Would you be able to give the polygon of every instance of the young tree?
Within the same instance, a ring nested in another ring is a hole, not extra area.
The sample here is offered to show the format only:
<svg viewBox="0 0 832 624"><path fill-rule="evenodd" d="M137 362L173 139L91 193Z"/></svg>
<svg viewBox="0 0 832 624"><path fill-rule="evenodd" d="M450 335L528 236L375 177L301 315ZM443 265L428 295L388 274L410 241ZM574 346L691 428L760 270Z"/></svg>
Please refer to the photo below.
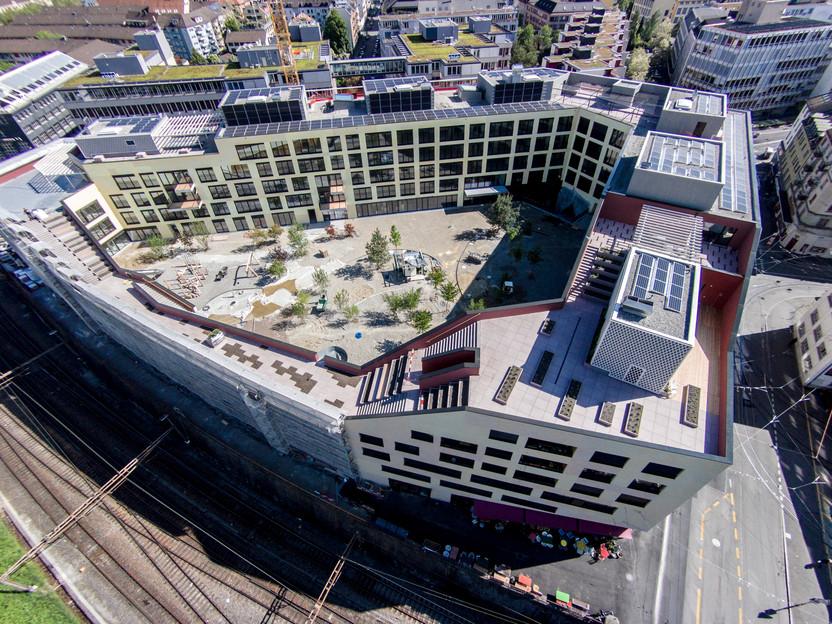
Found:
<svg viewBox="0 0 832 624"><path fill-rule="evenodd" d="M456 284L449 281L445 281L440 288L440 295L444 301L449 304L453 303L456 299L460 292Z"/></svg>
<svg viewBox="0 0 832 624"><path fill-rule="evenodd" d="M204 56L198 51L194 51L191 56L190 60L190 64L195 65L202 65L206 64L206 60Z"/></svg>
<svg viewBox="0 0 832 624"><path fill-rule="evenodd" d="M349 54L351 51L350 39L346 24L341 16L336 11L331 10L326 20L323 33L323 39L329 41L332 51L337 55Z"/></svg>
<svg viewBox="0 0 832 624"><path fill-rule="evenodd" d="M347 237L354 237L356 234L356 230L355 226L351 223L346 223L344 227L344 232Z"/></svg>
<svg viewBox="0 0 832 624"><path fill-rule="evenodd" d="M168 242L160 236L150 236L145 242L150 250L150 254L153 260L160 260L166 256L167 252Z"/></svg>
<svg viewBox="0 0 832 624"><path fill-rule="evenodd" d="M235 15L231 15L226 17L225 24L226 30L230 32L235 32L241 30L240 24Z"/></svg>
<svg viewBox="0 0 832 624"><path fill-rule="evenodd" d="M389 245L388 239L376 228L365 248L368 259L379 270L390 260Z"/></svg>
<svg viewBox="0 0 832 624"><path fill-rule="evenodd" d="M274 224L268 228L267 232L270 239L275 243L279 243L281 234L283 233L283 229L279 224Z"/></svg>
<svg viewBox="0 0 832 624"><path fill-rule="evenodd" d="M289 244L295 257L302 257L308 254L309 242L305 234L304 227L300 224L293 224L289 230L288 234Z"/></svg>
<svg viewBox="0 0 832 624"><path fill-rule="evenodd" d="M510 194L500 194L486 215L489 223L496 229L500 229L504 230L510 239L514 239L520 231L520 214L519 209L515 206Z"/></svg>
<svg viewBox="0 0 832 624"><path fill-rule="evenodd" d="M410 313L409 320L412 326L420 332L428 331L432 323L432 314L427 310L418 310Z"/></svg>
<svg viewBox="0 0 832 624"><path fill-rule="evenodd" d="M394 248L398 248L401 244L401 235L395 225L392 225L390 231L389 239L392 244Z"/></svg>
<svg viewBox="0 0 832 624"><path fill-rule="evenodd" d="M218 54L211 54L206 58L207 64L219 64L222 62Z"/></svg>
<svg viewBox="0 0 832 624"><path fill-rule="evenodd" d="M323 295L325 293L330 281L328 275L324 269L318 266L314 271L312 275L313 282L319 294Z"/></svg>
<svg viewBox="0 0 832 624"><path fill-rule="evenodd" d="M345 318L349 323L353 322L359 317L360 311L356 304L350 304L343 309L343 313Z"/></svg>
<svg viewBox="0 0 832 624"><path fill-rule="evenodd" d="M330 224L325 227L325 231L329 239L334 239L336 236L336 228L331 224Z"/></svg>
<svg viewBox="0 0 832 624"><path fill-rule="evenodd" d="M428 273L427 278L435 288L439 288L446 278L446 275L444 271L441 267L435 267Z"/></svg>
<svg viewBox="0 0 832 624"><path fill-rule="evenodd" d="M631 53L627 63L626 77L636 80L644 80L649 69L649 58L644 49L639 47L634 49Z"/></svg>
<svg viewBox="0 0 832 624"><path fill-rule="evenodd" d="M419 305L421 298L421 288L415 288L404 292L400 295L401 309L407 311L412 311Z"/></svg>
<svg viewBox="0 0 832 624"><path fill-rule="evenodd" d="M668 49L672 45L673 29L673 24L669 18L664 18L654 26L647 44L652 51Z"/></svg>
<svg viewBox="0 0 832 624"><path fill-rule="evenodd" d="M296 294L295 300L290 307L291 313L295 316L304 317L308 312L308 306L311 299L311 295L308 291L302 290Z"/></svg>
<svg viewBox="0 0 832 624"><path fill-rule="evenodd" d="M285 276L287 272L286 266L284 262L279 260L274 260L268 268L268 272L270 276L276 279L279 279Z"/></svg>
<svg viewBox="0 0 832 624"><path fill-rule="evenodd" d="M337 309L342 312L345 312L346 308L349 307L349 295L347 291L343 289L337 291L334 297L334 303Z"/></svg>
<svg viewBox="0 0 832 624"><path fill-rule="evenodd" d="M398 314L402 309L402 296L394 293L388 293L383 295L383 301L387 304L389 312L398 320Z"/></svg>

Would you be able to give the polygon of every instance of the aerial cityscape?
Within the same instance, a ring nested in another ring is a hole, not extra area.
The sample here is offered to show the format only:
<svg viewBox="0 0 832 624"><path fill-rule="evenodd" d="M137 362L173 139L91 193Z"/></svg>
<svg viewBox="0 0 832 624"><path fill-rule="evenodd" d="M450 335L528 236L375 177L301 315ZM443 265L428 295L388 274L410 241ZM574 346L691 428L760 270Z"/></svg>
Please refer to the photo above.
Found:
<svg viewBox="0 0 832 624"><path fill-rule="evenodd" d="M0 600L3 624L56 623L386 623L791 624L832 623L832 343L832 116L832 0L0 0Z"/></svg>

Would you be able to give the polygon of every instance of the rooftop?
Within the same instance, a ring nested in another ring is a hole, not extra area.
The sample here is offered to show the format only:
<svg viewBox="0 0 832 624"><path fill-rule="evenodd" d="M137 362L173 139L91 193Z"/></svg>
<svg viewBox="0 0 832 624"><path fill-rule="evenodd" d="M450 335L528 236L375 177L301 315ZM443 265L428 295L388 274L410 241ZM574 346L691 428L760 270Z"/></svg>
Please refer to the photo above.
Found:
<svg viewBox="0 0 832 624"><path fill-rule="evenodd" d="M762 34L792 30L816 28L828 28L832 27L829 23L815 20L805 19L795 19L785 18L778 22L762 24L750 24L733 22L720 25L717 27L727 30L743 34Z"/></svg>
<svg viewBox="0 0 832 624"><path fill-rule="evenodd" d="M431 84L425 76L412 76L410 77L404 77L369 80L363 80L364 91L366 95L381 93L387 93L395 91L412 90L431 88Z"/></svg>
<svg viewBox="0 0 832 624"><path fill-rule="evenodd" d="M696 114L705 115L723 116L727 107L727 97L722 94L694 91L678 88L672 88L664 107L677 111L688 112Z"/></svg>
<svg viewBox="0 0 832 624"><path fill-rule="evenodd" d="M0 110L5 113L12 113L29 103L61 85L73 77L86 70L87 66L79 61L61 52L55 51L31 61L22 66L9 70L0 76Z"/></svg>
<svg viewBox="0 0 832 624"><path fill-rule="evenodd" d="M714 181L722 181L722 146L720 142L653 132L649 132L642 155L637 166L643 169L692 178Z"/></svg>
<svg viewBox="0 0 832 624"><path fill-rule="evenodd" d="M240 105L241 104L270 101L304 101L304 91L303 87L297 86L283 86L270 88L235 90L227 92L220 103L220 106Z"/></svg>
<svg viewBox="0 0 832 624"><path fill-rule="evenodd" d="M443 60L447 62L477 62L477 59L471 56L461 54L459 50L454 46L440 42L433 42L425 41L421 35L417 34L404 34L399 36L400 40L404 43L409 53L410 61L416 61L423 60L427 61L436 60Z"/></svg>

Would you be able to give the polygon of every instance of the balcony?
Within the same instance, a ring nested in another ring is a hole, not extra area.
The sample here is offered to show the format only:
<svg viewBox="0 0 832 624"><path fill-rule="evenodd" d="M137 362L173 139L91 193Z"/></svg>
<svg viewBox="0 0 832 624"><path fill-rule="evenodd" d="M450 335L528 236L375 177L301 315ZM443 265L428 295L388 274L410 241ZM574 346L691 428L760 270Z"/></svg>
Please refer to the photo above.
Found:
<svg viewBox="0 0 832 624"><path fill-rule="evenodd" d="M194 192L195 184L192 182L182 182L174 185L173 191L175 194L180 195Z"/></svg>
<svg viewBox="0 0 832 624"><path fill-rule="evenodd" d="M192 211L197 210L203 207L204 203L201 199L198 198L194 199L187 199L171 203L168 207L169 210L174 211L188 210Z"/></svg>

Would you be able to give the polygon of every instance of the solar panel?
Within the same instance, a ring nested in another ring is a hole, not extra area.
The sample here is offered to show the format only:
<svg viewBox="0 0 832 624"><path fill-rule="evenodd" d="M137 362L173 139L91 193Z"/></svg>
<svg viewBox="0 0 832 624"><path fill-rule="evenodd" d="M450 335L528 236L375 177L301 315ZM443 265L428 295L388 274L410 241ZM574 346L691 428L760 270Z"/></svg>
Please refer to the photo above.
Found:
<svg viewBox="0 0 832 624"><path fill-rule="evenodd" d="M654 257L647 255L641 255L634 286L632 292L632 296L641 300L646 299L653 269L654 261Z"/></svg>
<svg viewBox="0 0 832 624"><path fill-rule="evenodd" d="M669 271L671 262L664 258L658 258L655 272L654 272L650 288L650 291L664 296L666 291Z"/></svg>
<svg viewBox="0 0 832 624"><path fill-rule="evenodd" d="M680 263L673 263L670 289L665 301L665 308L677 312L681 311L685 279L685 265Z"/></svg>

